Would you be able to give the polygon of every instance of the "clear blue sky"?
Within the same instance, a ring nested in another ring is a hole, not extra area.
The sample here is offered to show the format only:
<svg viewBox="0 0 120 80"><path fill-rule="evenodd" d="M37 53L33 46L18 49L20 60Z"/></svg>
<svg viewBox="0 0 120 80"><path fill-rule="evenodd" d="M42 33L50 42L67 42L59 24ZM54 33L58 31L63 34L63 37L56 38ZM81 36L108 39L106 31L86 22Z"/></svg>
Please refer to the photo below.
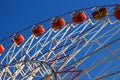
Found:
<svg viewBox="0 0 120 80"><path fill-rule="evenodd" d="M25 28L30 25L41 21L54 16L57 15L67 12L77 9L79 9L87 7L95 6L100 5L113 4L120 3L120 0L0 0L0 40L4 37L9 36L9 35L14 33L20 30Z"/></svg>
<svg viewBox="0 0 120 80"><path fill-rule="evenodd" d="M25 28L33 24L41 21L55 16L61 14L74 10L88 7L101 5L116 4L120 4L120 0L0 0L0 40L3 39L3 38L8 36ZM46 26L44 27L48 27L50 26Z"/></svg>

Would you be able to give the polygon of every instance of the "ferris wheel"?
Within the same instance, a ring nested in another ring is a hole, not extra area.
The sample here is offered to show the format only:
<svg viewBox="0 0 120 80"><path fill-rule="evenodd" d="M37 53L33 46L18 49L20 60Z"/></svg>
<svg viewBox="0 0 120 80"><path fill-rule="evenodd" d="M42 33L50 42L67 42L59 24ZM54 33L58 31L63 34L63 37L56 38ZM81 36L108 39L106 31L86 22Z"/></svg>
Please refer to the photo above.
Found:
<svg viewBox="0 0 120 80"><path fill-rule="evenodd" d="M119 4L115 4L113 5L95 6L93 7L76 10L60 15L56 16L53 18L48 19L37 24L32 25L32 30L26 40L24 37L26 34L22 34L22 31L24 31L27 29L31 28L31 27L26 28L19 32L4 39L0 41L1 43L7 39L10 38L12 39L10 41L13 43L7 50L3 44L0 45L0 80L119 80L120 78L120 23L120 6ZM46 30L44 25L42 24L46 24L50 26L50 28Z"/></svg>

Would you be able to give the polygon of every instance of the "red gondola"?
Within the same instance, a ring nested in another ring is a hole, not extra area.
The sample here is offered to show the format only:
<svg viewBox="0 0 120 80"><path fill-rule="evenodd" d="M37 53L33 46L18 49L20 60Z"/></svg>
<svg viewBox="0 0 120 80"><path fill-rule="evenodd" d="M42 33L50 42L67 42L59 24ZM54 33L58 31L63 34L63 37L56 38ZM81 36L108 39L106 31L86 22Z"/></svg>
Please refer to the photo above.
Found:
<svg viewBox="0 0 120 80"><path fill-rule="evenodd" d="M34 26L34 27L32 31L33 35L36 37L40 36L44 31L45 33L45 30L42 25L38 25Z"/></svg>
<svg viewBox="0 0 120 80"><path fill-rule="evenodd" d="M4 49L3 45L0 44L0 55L4 50Z"/></svg>
<svg viewBox="0 0 120 80"><path fill-rule="evenodd" d="M52 20L51 25L54 30L62 29L61 28L66 25L66 23L64 19L60 17L56 17Z"/></svg>
<svg viewBox="0 0 120 80"><path fill-rule="evenodd" d="M117 6L114 10L113 15L114 13L115 18L118 20L120 20L120 6Z"/></svg>
<svg viewBox="0 0 120 80"><path fill-rule="evenodd" d="M15 43L16 45L20 45L24 40L24 36L23 38L22 34L17 34L13 37L12 42Z"/></svg>
<svg viewBox="0 0 120 80"><path fill-rule="evenodd" d="M84 12L76 11L72 14L72 18L73 22L77 24L86 20L86 18L87 18L85 13Z"/></svg>
<svg viewBox="0 0 120 80"><path fill-rule="evenodd" d="M98 11L93 12L92 15L95 20L98 20L108 15L108 13L105 7L100 8Z"/></svg>

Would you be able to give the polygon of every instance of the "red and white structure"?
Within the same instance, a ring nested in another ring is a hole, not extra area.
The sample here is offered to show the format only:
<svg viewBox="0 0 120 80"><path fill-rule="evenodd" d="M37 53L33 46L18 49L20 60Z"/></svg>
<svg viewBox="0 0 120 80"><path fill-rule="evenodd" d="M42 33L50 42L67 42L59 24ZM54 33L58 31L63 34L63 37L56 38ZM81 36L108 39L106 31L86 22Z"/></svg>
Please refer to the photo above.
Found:
<svg viewBox="0 0 120 80"><path fill-rule="evenodd" d="M45 27L42 23L33 25L32 27L31 33L28 38L24 38L25 34L19 33L16 34L11 37L13 43L8 50L5 45L3 48L4 44L0 44L0 80L33 80L37 79L42 80L113 80L111 79L116 80L120 79L120 46L120 5L116 4L115 5L97 6L73 11L68 14L57 16L50 20L50 24L47 25L51 27L47 31ZM71 19L67 20L69 16L70 18Z"/></svg>

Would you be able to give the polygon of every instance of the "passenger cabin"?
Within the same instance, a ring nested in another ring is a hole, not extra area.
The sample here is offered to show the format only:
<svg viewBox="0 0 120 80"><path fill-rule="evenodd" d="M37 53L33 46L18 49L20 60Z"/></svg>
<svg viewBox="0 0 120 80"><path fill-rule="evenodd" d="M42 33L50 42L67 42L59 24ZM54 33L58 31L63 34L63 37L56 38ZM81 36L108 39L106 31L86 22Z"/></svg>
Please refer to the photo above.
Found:
<svg viewBox="0 0 120 80"><path fill-rule="evenodd" d="M4 52L4 48L2 44L0 44L0 54Z"/></svg>
<svg viewBox="0 0 120 80"><path fill-rule="evenodd" d="M105 7L100 8L98 11L93 12L92 15L95 20L99 20L104 17L108 15L108 13Z"/></svg>
<svg viewBox="0 0 120 80"><path fill-rule="evenodd" d="M33 35L36 37L40 36L44 31L45 33L45 30L42 25L35 25L32 31Z"/></svg>
<svg viewBox="0 0 120 80"><path fill-rule="evenodd" d="M72 18L73 22L77 24L86 20L86 18L87 18L85 13L83 12L78 11L74 11L72 15Z"/></svg>
<svg viewBox="0 0 120 80"><path fill-rule="evenodd" d="M55 30L61 29L62 27L66 25L66 23L64 19L60 17L56 17L52 19L51 24L52 28Z"/></svg>
<svg viewBox="0 0 120 80"><path fill-rule="evenodd" d="M119 20L120 20L120 6L118 6L114 8L114 12L113 13L116 19Z"/></svg>
<svg viewBox="0 0 120 80"><path fill-rule="evenodd" d="M12 38L12 42L16 44L16 45L20 45L24 40L24 36L23 38L22 34L17 34Z"/></svg>

